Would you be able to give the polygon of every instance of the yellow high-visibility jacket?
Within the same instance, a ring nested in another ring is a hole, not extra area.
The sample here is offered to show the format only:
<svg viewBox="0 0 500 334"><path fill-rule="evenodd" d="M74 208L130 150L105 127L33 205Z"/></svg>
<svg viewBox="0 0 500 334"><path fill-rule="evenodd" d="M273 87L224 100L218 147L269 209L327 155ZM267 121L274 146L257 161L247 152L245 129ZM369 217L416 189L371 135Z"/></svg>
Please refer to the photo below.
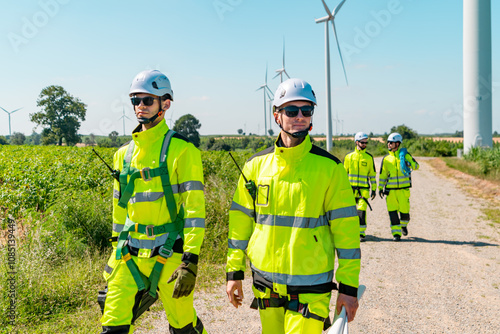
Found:
<svg viewBox="0 0 500 334"><path fill-rule="evenodd" d="M402 189L411 187L411 175L404 175L401 170L399 153L400 155L400 148L395 152L390 151L389 154L383 157L381 164L379 179L379 190L383 190L384 188L391 189ZM405 156L406 162L410 164L413 170L417 170L420 166L408 152Z"/></svg>
<svg viewBox="0 0 500 334"><path fill-rule="evenodd" d="M361 188L365 188L369 189L371 184L371 189L374 190L376 189L376 171L373 156L364 150L360 150L356 147L354 151L347 154L344 159L344 166L349 178L349 181L352 187Z"/></svg>
<svg viewBox="0 0 500 334"><path fill-rule="evenodd" d="M173 251L183 254L183 259L194 263L198 263L198 258L205 231L205 208L203 174L200 151L182 135L176 133L171 139L167 154L167 162L169 177L178 213L183 207L184 217L184 241L181 235L177 236ZM127 209L118 206L120 195L120 184L116 179L114 183L113 206L113 236L117 236L122 230L127 219L139 224L156 226L171 222L160 177L154 177L148 181L141 178L136 179L134 192L127 205ZM160 166L160 155L165 135L169 129L164 119L154 127L143 132L140 125L133 132L132 137L135 144L130 163L131 167L141 170L146 167L152 169ZM168 233L159 234L152 238L138 232L130 232L128 239L128 245L132 255L136 254L140 258L148 258L155 255L167 239ZM128 145L124 145L114 154L114 168L121 171ZM116 242L112 244L116 249Z"/></svg>
<svg viewBox="0 0 500 334"><path fill-rule="evenodd" d="M359 281L360 259L359 225L354 196L342 163L329 153L313 145L308 135L301 144L293 148L279 147L277 144L251 157L244 166L243 172L248 180L253 180L257 187L254 217L254 203L241 176L236 189L229 215L229 245L226 271L228 280L240 280L244 278L245 256L249 258L254 276L254 280L282 295L293 293L324 293L330 291L334 275L335 250L337 254L339 265L335 275L341 293L356 296Z"/></svg>

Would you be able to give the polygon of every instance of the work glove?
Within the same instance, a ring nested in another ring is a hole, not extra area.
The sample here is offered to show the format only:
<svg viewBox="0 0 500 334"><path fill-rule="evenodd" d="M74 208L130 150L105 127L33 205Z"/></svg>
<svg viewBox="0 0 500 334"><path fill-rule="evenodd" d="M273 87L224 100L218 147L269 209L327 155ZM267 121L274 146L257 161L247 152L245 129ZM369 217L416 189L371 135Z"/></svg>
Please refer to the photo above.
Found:
<svg viewBox="0 0 500 334"><path fill-rule="evenodd" d="M373 190L371 192L371 200L373 200L376 196L376 192L377 191Z"/></svg>
<svg viewBox="0 0 500 334"><path fill-rule="evenodd" d="M382 189L379 189L379 195L383 200L384 196L383 198L384 194Z"/></svg>
<svg viewBox="0 0 500 334"><path fill-rule="evenodd" d="M177 299L184 296L188 296L193 290L195 286L197 271L197 265L189 262L182 262L178 267L173 273L169 279L167 283L172 283L175 279L176 281L173 292L172 297Z"/></svg>

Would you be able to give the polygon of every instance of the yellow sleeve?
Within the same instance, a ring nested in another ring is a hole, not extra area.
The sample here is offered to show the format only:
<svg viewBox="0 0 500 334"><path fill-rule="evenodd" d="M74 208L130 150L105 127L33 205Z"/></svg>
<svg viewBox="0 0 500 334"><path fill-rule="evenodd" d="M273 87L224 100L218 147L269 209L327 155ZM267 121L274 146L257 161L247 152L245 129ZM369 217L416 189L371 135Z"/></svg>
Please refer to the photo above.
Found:
<svg viewBox="0 0 500 334"><path fill-rule="evenodd" d="M338 261L338 266L335 277L339 285L339 292L350 295L356 296L359 283L360 261L361 256L359 234L360 233L359 220L356 209L355 199L345 170L341 164L338 164L335 169L332 178L331 186L326 195L326 209Z"/></svg>

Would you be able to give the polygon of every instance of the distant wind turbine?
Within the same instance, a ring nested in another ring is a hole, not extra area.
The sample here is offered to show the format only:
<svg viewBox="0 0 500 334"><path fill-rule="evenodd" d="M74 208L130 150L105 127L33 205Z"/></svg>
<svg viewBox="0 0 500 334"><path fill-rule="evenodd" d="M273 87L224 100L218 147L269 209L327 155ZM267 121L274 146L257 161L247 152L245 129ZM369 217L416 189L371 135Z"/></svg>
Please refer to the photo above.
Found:
<svg viewBox="0 0 500 334"><path fill-rule="evenodd" d="M21 109L23 108L19 108L15 110L11 111L10 112L1 107L0 108L3 110L9 115L9 138L11 135L11 114Z"/></svg>
<svg viewBox="0 0 500 334"><path fill-rule="evenodd" d="M268 136L269 136L267 129L267 104L266 102L267 98L271 98L269 94L271 93L272 96L272 92L267 84L267 78L268 68L266 63L266 70L265 79L265 83L259 87L256 91L260 90L262 89L264 93L263 95L264 99L264 113L265 135ZM271 123L268 125L271 126Z"/></svg>
<svg viewBox="0 0 500 334"><path fill-rule="evenodd" d="M123 119L123 133L124 137L126 135L125 128L125 118L126 118L132 121L132 119L127 116L126 115L123 107L123 115L118 119Z"/></svg>
<svg viewBox="0 0 500 334"><path fill-rule="evenodd" d="M336 15L345 2L347 0L342 0L338 6L333 10L333 13L330 11L324 0L322 0L323 5L328 15L324 17L319 19L315 19L315 23L320 23L325 22L325 45L326 87L327 120L327 126L326 143L327 151L330 151L332 144L332 127L331 104L330 72L330 61L329 38L329 33L328 24L331 20L333 30L338 48L340 58L344 72L346 83L348 85L347 77L337 36L334 20Z"/></svg>
<svg viewBox="0 0 500 334"><path fill-rule="evenodd" d="M278 73L273 77L273 79L277 77L278 76L280 76L280 81L283 82L283 72L290 80L290 77L286 71L285 66L285 41L283 38L283 51L282 68L275 71Z"/></svg>

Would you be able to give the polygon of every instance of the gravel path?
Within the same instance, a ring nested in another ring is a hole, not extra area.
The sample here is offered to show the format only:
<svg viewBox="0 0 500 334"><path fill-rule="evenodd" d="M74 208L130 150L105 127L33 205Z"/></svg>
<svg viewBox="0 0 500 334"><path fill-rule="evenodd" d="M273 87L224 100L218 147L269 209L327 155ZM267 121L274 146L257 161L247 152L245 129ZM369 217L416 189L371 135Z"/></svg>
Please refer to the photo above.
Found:
<svg viewBox="0 0 500 334"><path fill-rule="evenodd" d="M413 173L413 186L411 194L411 221L409 225L409 236L398 243L392 241L385 202L378 197L372 203L373 211L368 213L367 241L362 244L362 263L360 283L368 286L355 319L349 326L350 333L500 333L500 226L493 227L483 216L480 209L488 207L489 203L466 194L456 182L435 172L425 159L417 159L421 165L420 170ZM215 293L195 293L195 308L210 334L261 333L258 312L248 308L252 298L250 287L251 282L248 278L245 282L245 306L237 309L228 304L224 285ZM155 320L148 321L155 330L137 329L135 333L168 333L168 326L163 311L147 315ZM381 159L376 159L377 169Z"/></svg>

